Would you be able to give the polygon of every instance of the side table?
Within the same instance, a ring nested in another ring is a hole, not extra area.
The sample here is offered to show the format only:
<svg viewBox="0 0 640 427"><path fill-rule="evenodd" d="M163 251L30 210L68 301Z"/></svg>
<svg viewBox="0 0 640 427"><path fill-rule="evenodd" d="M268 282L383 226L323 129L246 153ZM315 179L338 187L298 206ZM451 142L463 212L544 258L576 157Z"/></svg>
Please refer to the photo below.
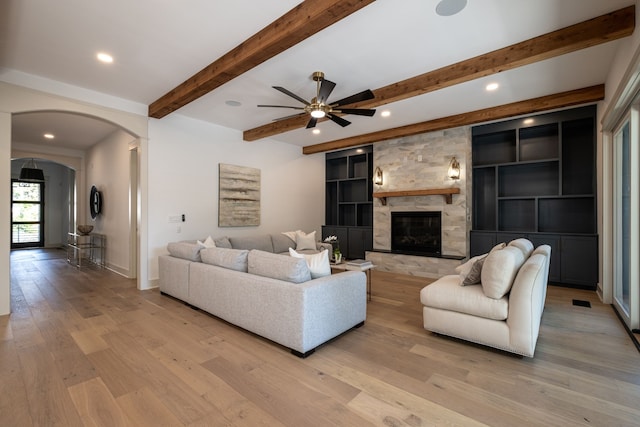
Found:
<svg viewBox="0 0 640 427"><path fill-rule="evenodd" d="M103 268L105 267L106 235L96 233L84 234L80 234L69 232L67 243L67 262L79 268L82 267L82 260L84 259Z"/></svg>
<svg viewBox="0 0 640 427"><path fill-rule="evenodd" d="M371 270L377 266L373 264L369 264L362 266L353 265L349 265L347 261L344 261L340 263L330 263L331 269L346 271L345 270L357 271L361 271L366 274L367 288L367 295L369 302L371 299Z"/></svg>

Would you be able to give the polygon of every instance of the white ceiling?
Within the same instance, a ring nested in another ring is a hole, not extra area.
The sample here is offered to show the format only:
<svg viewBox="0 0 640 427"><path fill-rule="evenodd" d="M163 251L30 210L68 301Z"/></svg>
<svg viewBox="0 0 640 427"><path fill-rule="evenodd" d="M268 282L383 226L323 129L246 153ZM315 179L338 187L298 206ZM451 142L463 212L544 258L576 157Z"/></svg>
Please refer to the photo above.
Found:
<svg viewBox="0 0 640 427"><path fill-rule="evenodd" d="M632 5L635 0L469 0L463 12L446 18L434 13L439 0L379 0L173 113L187 116L244 131L296 112L288 109L258 108L256 104L302 105L270 87L280 85L309 100L315 93L315 83L309 78L314 71L324 71L327 79L337 83L330 102L366 89L374 89ZM299 0L239 0L229 1L191 0L187 3L168 0L111 0L107 2L80 0L4 0L0 5L0 80L3 68L50 79L148 105L297 5ZM329 121L318 124L319 136L303 128L274 136L275 140L304 146L603 83L619 42L615 41L380 107L392 111L389 118L346 116L353 123L344 129ZM15 116L13 141L35 144L42 143L42 129L58 125L56 145L80 149L101 140L109 130L99 120L92 135L92 120L51 117L52 113ZM108 66L95 61L95 53L103 50L113 55L116 61ZM494 81L502 85L497 92L487 93L483 86ZM243 104L237 108L225 104L229 99Z"/></svg>

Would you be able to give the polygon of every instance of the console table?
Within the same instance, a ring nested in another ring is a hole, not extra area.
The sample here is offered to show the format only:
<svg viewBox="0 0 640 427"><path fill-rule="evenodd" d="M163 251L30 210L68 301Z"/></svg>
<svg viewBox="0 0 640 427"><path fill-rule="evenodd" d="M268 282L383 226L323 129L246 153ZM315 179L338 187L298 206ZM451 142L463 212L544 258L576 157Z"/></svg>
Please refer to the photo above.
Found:
<svg viewBox="0 0 640 427"><path fill-rule="evenodd" d="M106 235L96 233L84 234L80 234L69 232L67 243L67 262L79 268L83 266L83 260L101 267L105 267Z"/></svg>

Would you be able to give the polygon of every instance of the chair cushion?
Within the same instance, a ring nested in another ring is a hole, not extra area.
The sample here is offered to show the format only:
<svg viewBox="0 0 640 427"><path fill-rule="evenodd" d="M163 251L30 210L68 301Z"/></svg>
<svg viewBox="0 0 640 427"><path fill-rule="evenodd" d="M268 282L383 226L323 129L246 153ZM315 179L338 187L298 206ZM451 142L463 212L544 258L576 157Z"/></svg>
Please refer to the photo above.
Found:
<svg viewBox="0 0 640 427"><path fill-rule="evenodd" d="M311 276L310 271L305 260L301 258L296 258L286 255L275 254L268 252L257 250L251 250L248 255L248 272L257 275L295 283L302 283L311 280Z"/></svg>
<svg viewBox="0 0 640 427"><path fill-rule="evenodd" d="M499 299L490 298L485 295L481 285L459 286L459 277L456 275L449 275L441 278L429 285L423 288L420 293L420 299L423 305L429 307L458 312L495 320L505 320L508 315L508 300L506 296Z"/></svg>
<svg viewBox="0 0 640 427"><path fill-rule="evenodd" d="M522 250L514 246L508 246L503 249L490 252L484 261L481 274L481 283L484 294L490 298L499 299L505 296L510 290L519 269L525 261L525 257Z"/></svg>
<svg viewBox="0 0 640 427"><path fill-rule="evenodd" d="M200 253L203 263L214 265L238 271L244 272L248 272L248 264L247 259L249 250L245 250L222 248L212 247L210 248L202 249Z"/></svg>

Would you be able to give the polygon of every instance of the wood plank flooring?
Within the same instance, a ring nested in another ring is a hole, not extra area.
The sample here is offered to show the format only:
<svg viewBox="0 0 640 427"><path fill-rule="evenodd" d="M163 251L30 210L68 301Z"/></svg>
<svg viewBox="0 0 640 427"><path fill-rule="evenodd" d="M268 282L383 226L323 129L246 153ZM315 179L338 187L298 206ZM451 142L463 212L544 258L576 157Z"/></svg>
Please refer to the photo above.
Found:
<svg viewBox="0 0 640 427"><path fill-rule="evenodd" d="M27 250L12 252L12 315L0 317L0 426L427 426L431 425L490 426L640 426L640 355L609 305L600 304L594 292L550 287L535 358L520 358L487 348L428 333L423 329L419 292L430 280L373 271L373 291L365 325L325 344L307 359L298 359L282 347L152 291L137 291L135 283L103 269L77 269L67 264L60 250ZM573 298L590 301L592 308L573 306Z"/></svg>

